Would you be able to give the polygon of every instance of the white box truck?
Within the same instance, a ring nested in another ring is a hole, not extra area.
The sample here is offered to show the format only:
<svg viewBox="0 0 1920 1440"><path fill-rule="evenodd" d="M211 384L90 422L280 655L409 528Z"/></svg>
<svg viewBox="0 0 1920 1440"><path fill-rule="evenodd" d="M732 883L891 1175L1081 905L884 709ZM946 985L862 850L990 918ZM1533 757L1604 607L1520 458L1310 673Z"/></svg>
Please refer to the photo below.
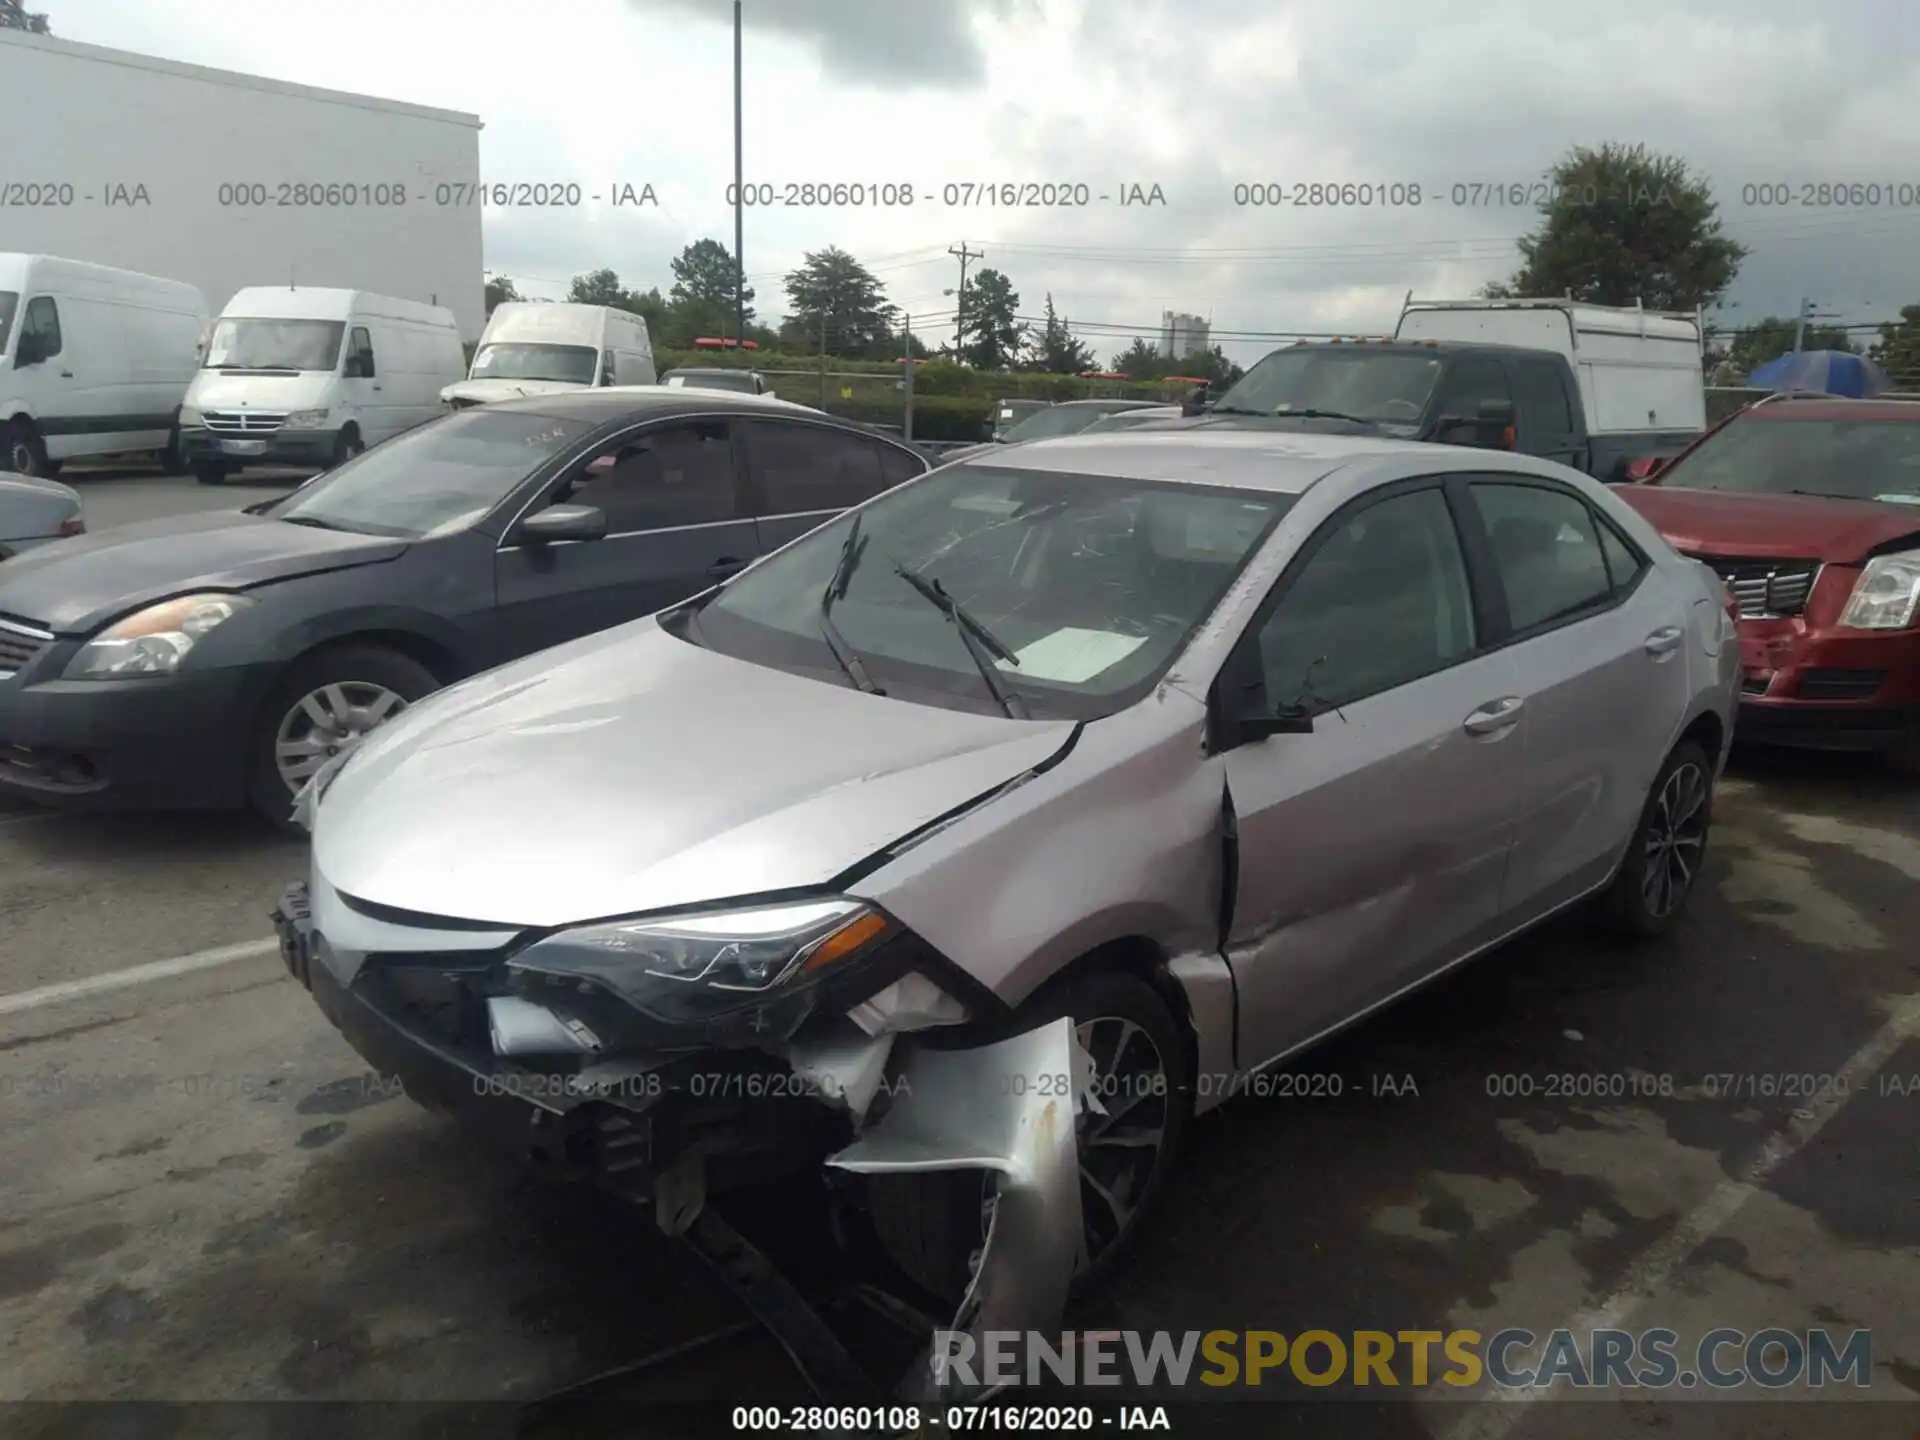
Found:
<svg viewBox="0 0 1920 1440"><path fill-rule="evenodd" d="M643 316L610 307L570 303L507 302L495 307L477 348L467 377L441 391L440 399L454 410L516 397L602 386L655 385L656 373L648 326Z"/></svg>
<svg viewBox="0 0 1920 1440"><path fill-rule="evenodd" d="M50 254L182 281L201 291L216 314L240 288L289 284L356 289L450 309L468 343L478 338L485 322L478 117L276 81L0 28L0 134L14 138L0 170L1 243L10 251Z"/></svg>
<svg viewBox="0 0 1920 1440"><path fill-rule="evenodd" d="M179 422L182 450L201 483L216 484L249 463L331 467L392 436L441 415L441 390L464 372L466 358L451 311L408 300L334 288L256 287L237 292L212 328L203 366L188 389Z"/></svg>

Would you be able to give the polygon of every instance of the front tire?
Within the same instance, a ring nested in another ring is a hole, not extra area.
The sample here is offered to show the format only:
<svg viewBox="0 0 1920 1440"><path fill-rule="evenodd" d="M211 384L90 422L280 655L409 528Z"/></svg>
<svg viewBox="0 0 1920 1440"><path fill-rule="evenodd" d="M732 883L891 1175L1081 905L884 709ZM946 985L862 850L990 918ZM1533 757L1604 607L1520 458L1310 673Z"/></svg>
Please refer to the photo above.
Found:
<svg viewBox="0 0 1920 1440"><path fill-rule="evenodd" d="M1127 1253L1165 1190L1192 1108L1182 1031L1167 1004L1148 982L1122 971L1088 974L1042 991L1019 1014L1009 1034L1023 1033L1062 1018L1073 1018L1082 1045L1095 1056L1098 1078L1096 1097L1108 1113L1078 1116L1083 1220L1087 1231L1088 1262L1073 1276L1075 1294L1098 1285ZM958 1303L971 1280L992 1212L992 1176L963 1171L874 1178L867 1189L875 1234L886 1253L915 1283L944 1301Z"/></svg>
<svg viewBox="0 0 1920 1440"><path fill-rule="evenodd" d="M194 473L198 482L203 485L215 486L224 484L232 472L227 466L217 463L203 463L195 467Z"/></svg>
<svg viewBox="0 0 1920 1440"><path fill-rule="evenodd" d="M48 457L43 440L32 425L22 420L16 420L7 426L0 442L0 470L38 478L52 478L58 467Z"/></svg>
<svg viewBox="0 0 1920 1440"><path fill-rule="evenodd" d="M1669 755L1654 781L1615 881L1602 900L1600 915L1607 928L1628 939L1649 939L1666 932L1677 922L1697 884L1711 826L1714 770L1704 748L1692 740L1683 740Z"/></svg>
<svg viewBox="0 0 1920 1440"><path fill-rule="evenodd" d="M357 428L349 423L337 435L329 468L336 468L363 452L366 448Z"/></svg>
<svg viewBox="0 0 1920 1440"><path fill-rule="evenodd" d="M172 477L183 476L188 472L188 466L182 447L180 431L176 428L171 431L167 445L159 452L157 458L162 474Z"/></svg>
<svg viewBox="0 0 1920 1440"><path fill-rule="evenodd" d="M265 818L289 833L299 833L291 817L293 798L308 777L329 760L358 746L365 736L415 702L441 688L442 682L426 666L396 651L375 646L345 645L316 653L297 663L268 699L256 724L249 778L250 804Z"/></svg>

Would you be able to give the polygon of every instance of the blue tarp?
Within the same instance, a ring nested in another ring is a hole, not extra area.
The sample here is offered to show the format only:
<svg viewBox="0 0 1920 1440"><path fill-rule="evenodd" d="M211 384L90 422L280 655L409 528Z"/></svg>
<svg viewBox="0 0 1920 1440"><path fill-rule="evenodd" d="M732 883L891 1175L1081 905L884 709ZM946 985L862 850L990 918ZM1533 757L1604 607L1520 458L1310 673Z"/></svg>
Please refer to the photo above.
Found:
<svg viewBox="0 0 1920 1440"><path fill-rule="evenodd" d="M1806 390L1853 398L1864 398L1879 394L1889 388L1887 378L1879 366L1866 357L1845 351L1817 350L1786 354L1755 369L1750 377L1750 385L1779 391Z"/></svg>

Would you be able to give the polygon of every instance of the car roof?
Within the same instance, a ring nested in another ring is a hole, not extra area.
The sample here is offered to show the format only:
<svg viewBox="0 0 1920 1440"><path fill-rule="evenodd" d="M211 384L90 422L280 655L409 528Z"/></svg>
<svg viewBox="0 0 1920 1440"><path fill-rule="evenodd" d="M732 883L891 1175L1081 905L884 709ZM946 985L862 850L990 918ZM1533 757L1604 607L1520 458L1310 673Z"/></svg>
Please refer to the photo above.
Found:
<svg viewBox="0 0 1920 1440"><path fill-rule="evenodd" d="M626 416L670 415L678 413L736 411L744 414L767 412L814 416L821 420L835 420L823 412L774 397L727 390L709 390L696 387L624 386L560 392L493 402L486 408L601 424L613 423Z"/></svg>
<svg viewBox="0 0 1920 1440"><path fill-rule="evenodd" d="M1860 399L1823 396L1802 398L1785 398L1756 403L1738 414L1738 418L1756 421L1830 420L1852 420L1886 422L1920 422L1920 402L1909 400Z"/></svg>
<svg viewBox="0 0 1920 1440"><path fill-rule="evenodd" d="M1298 494L1334 470L1357 464L1392 461L1414 455L1431 456L1434 470L1492 468L1474 461L1494 453L1394 439L1295 432L1220 430L1144 431L1135 429L1076 435L997 448L962 462L1002 469L1090 475Z"/></svg>

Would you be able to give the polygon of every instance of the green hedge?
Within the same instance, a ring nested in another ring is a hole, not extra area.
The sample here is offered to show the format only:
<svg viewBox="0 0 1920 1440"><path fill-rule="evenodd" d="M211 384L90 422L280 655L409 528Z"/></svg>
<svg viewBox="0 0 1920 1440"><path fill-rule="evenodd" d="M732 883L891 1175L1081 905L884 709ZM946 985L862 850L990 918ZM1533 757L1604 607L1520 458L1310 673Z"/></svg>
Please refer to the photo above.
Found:
<svg viewBox="0 0 1920 1440"><path fill-rule="evenodd" d="M991 399L957 396L915 396L913 433L916 440L982 441L990 437L994 403ZM824 408L830 414L864 423L899 428L904 422L904 406L900 396L883 399L830 397ZM801 403L813 403L797 393L789 397Z"/></svg>
<svg viewBox="0 0 1920 1440"><path fill-rule="evenodd" d="M1022 398L1054 401L1098 397L1172 399L1174 388L1157 381L1127 382L1086 380L1079 377L1028 372L978 371L943 360L933 360L915 370L916 397L967 397L990 403L1001 398ZM738 353L657 349L654 356L660 373L677 367L745 368L786 373L772 378L773 388L787 398L810 404L809 395L817 395L816 382L810 379L819 369L819 358L762 351L742 356ZM900 362L829 358L829 401L850 375L870 376L878 383L899 379Z"/></svg>

